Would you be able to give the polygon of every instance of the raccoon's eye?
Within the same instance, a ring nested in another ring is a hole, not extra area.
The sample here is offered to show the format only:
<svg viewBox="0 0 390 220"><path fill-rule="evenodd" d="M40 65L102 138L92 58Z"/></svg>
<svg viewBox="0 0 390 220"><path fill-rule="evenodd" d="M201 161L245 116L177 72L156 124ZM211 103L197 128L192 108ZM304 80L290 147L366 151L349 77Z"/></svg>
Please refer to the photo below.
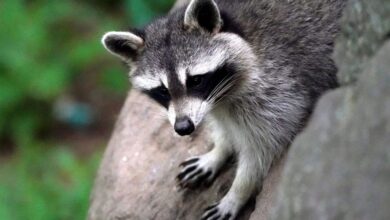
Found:
<svg viewBox="0 0 390 220"><path fill-rule="evenodd" d="M197 86L201 84L203 80L203 76L199 75L195 75L197 76L193 76L189 78L188 78L187 82L187 86L188 88L192 88Z"/></svg>
<svg viewBox="0 0 390 220"><path fill-rule="evenodd" d="M161 96L166 97L170 97L170 95L168 89L164 87L160 87L159 92Z"/></svg>

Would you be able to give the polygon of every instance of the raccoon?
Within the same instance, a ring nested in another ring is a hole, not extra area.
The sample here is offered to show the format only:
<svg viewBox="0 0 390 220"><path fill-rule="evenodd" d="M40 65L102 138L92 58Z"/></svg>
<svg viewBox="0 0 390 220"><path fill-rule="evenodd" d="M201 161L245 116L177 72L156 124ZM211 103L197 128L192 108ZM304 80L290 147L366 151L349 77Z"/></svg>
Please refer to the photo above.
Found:
<svg viewBox="0 0 390 220"><path fill-rule="evenodd" d="M240 210L258 190L272 165L286 150L294 138L303 128L319 96L328 90L338 86L336 75L337 70L331 57L335 36L338 31L338 22L345 0L192 0L151 23L142 29L107 33L102 37L102 43L107 50L121 59L130 66L130 75L133 87L148 95L167 110L168 119L177 133L183 136L192 134L205 121L209 122L214 142L214 148L206 154L190 158L181 163L181 171L176 178L181 187L194 187L201 183L210 183L230 156L234 156L237 161L236 175L229 192L218 202L208 207L200 218L204 220L235 219Z"/></svg>

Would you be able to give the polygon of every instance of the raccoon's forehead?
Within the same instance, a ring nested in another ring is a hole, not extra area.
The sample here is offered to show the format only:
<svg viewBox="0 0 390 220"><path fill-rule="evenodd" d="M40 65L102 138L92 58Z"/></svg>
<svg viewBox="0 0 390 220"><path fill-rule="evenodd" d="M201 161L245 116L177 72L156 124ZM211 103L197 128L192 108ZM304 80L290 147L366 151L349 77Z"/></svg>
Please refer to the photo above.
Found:
<svg viewBox="0 0 390 220"><path fill-rule="evenodd" d="M190 75L194 76L195 75L200 75L215 71L219 67L225 63L228 58L228 55L225 50L218 48L213 48L213 49L199 53L197 56L194 56L190 63L182 63L178 65L178 71L185 71Z"/></svg>
<svg viewBox="0 0 390 220"><path fill-rule="evenodd" d="M173 55L157 56L149 57L139 64L139 68L134 73L132 78L133 84L135 87L149 90L163 85L167 88L169 88L171 83L177 79L184 86L186 83L186 79L190 76L207 74L214 71L224 64L228 58L227 53L223 50L216 47L209 50L195 50L192 55L179 59Z"/></svg>
<svg viewBox="0 0 390 220"><path fill-rule="evenodd" d="M145 28L145 47L137 63L137 70L133 75L133 82L134 86L147 89L151 89L163 85L169 89L169 83L173 81L177 82L176 79L184 85L188 76L195 75L200 75L212 72L225 63L231 55L229 51L226 41L221 40L197 31L188 32L184 30L179 21L183 19L178 16L177 21L170 19L163 18L156 21Z"/></svg>
<svg viewBox="0 0 390 220"><path fill-rule="evenodd" d="M212 42L212 37L200 31L193 31L189 32L184 30L182 26L182 16L174 16L169 19L164 18L158 20L146 27L145 32L146 39L145 40L145 47L143 55L143 61L142 65L154 65L160 68L169 68L181 66L191 66L201 62L209 61L214 62L219 58L223 58L221 54L216 53L216 51L221 52L225 47L219 42Z"/></svg>
<svg viewBox="0 0 390 220"><path fill-rule="evenodd" d="M229 55L226 46L217 41L199 42L198 43L190 38L185 41L183 39L168 44L163 40L152 46L146 47L140 60L139 65L154 75L159 75L163 73L168 74L177 74L185 72L189 75L196 75L208 73L214 70L228 59Z"/></svg>

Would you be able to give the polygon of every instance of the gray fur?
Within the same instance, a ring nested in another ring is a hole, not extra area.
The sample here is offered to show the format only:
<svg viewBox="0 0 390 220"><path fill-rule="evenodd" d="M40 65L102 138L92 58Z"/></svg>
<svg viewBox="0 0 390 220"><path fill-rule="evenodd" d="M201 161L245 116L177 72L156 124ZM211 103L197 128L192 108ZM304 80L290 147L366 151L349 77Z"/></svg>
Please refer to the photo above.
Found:
<svg viewBox="0 0 390 220"><path fill-rule="evenodd" d="M191 4L216 3L221 14L223 25L217 19L214 26L204 27L195 21L184 21L186 17L193 19L197 14L185 15L187 6L176 8L167 15L148 25L139 36L143 38L145 43L143 48L134 52L138 56L129 56L128 61L133 64L131 75L134 80L135 86L141 89L150 89L136 82L147 79L144 84L152 83L152 88L163 83L169 90L172 99L168 108L171 123L175 124L175 117L189 116L197 128L205 116L212 126L215 142L215 148L207 154L189 159L180 174L179 183L183 186L193 185L201 179L211 181L219 169L231 154L235 154L239 162L236 177L230 190L217 206L211 208L203 214L203 219L224 219L229 216L234 219L242 207L261 184L274 160L283 154L296 135L302 130L318 97L329 89L337 87L336 68L331 57L335 35L338 31L338 20L345 2L344 0L277 0L273 1L263 0L193 0ZM228 82L220 88L218 100L214 98L203 99L187 97L185 80L192 75L201 74L196 72L214 68L212 64L218 62L232 64L235 72ZM187 169L194 165L196 169Z"/></svg>

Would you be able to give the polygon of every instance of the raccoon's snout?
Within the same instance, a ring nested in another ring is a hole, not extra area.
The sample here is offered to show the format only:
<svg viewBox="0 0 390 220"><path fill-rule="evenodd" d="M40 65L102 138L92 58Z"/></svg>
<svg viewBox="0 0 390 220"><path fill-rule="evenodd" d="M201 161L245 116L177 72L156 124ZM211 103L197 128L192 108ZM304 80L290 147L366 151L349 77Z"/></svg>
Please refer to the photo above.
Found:
<svg viewBox="0 0 390 220"><path fill-rule="evenodd" d="M189 135L195 130L195 128L194 124L189 117L183 117L181 118L177 118L174 125L174 128L177 133L182 136Z"/></svg>

